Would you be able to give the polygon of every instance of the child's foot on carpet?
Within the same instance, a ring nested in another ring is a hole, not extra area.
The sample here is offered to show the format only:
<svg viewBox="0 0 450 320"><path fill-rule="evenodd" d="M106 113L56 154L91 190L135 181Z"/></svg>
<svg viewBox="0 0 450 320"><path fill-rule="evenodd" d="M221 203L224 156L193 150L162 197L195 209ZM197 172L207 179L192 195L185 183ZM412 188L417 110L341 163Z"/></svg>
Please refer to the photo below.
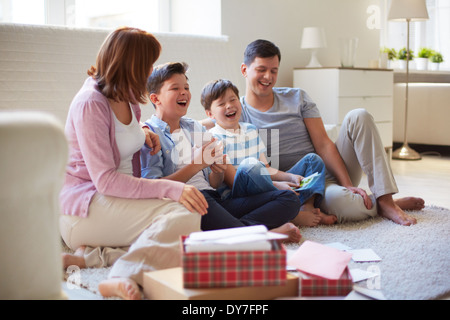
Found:
<svg viewBox="0 0 450 320"><path fill-rule="evenodd" d="M294 224L290 223L287 223L277 228L270 230L272 232L283 234L287 235L288 237L285 241L285 242L289 242L298 243L302 237L299 230Z"/></svg>
<svg viewBox="0 0 450 320"><path fill-rule="evenodd" d="M321 222L321 218L314 209L310 211L300 211L298 215L291 222L297 226L301 226L312 227L316 226Z"/></svg>
<svg viewBox="0 0 450 320"><path fill-rule="evenodd" d="M86 248L85 246L81 246L73 253L75 254L66 253L62 253L62 260L63 268L66 269L70 266L73 265L77 266L80 268L86 268L84 253Z"/></svg>
<svg viewBox="0 0 450 320"><path fill-rule="evenodd" d="M415 211L422 210L425 206L425 202L422 198L414 197L405 197L403 198L395 199L394 202L403 210L410 210Z"/></svg>
<svg viewBox="0 0 450 320"><path fill-rule="evenodd" d="M103 297L118 297L127 300L141 300L141 293L139 287L136 282L128 278L113 278L101 282L98 287L100 292Z"/></svg>
<svg viewBox="0 0 450 320"><path fill-rule="evenodd" d="M322 212L318 209L317 208L318 212L318 216L321 218L320 223L320 224L325 225L332 225L336 223L337 222L337 218L336 215L328 214L326 214Z"/></svg>

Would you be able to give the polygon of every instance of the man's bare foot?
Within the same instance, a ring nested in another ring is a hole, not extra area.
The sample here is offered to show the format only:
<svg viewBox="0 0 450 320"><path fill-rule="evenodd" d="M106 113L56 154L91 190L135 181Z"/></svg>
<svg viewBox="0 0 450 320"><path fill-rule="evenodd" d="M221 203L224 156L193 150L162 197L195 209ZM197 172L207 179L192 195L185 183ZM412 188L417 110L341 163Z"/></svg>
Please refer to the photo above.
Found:
<svg viewBox="0 0 450 320"><path fill-rule="evenodd" d="M75 254L66 253L62 253L62 257L63 267L66 270L69 266L74 265L78 266L80 268L86 268L84 253L86 248L85 246L81 246L73 253Z"/></svg>
<svg viewBox="0 0 450 320"><path fill-rule="evenodd" d="M425 202L422 198L414 197L405 197L403 198L395 199L394 202L403 210L410 210L415 211L422 210L425 206Z"/></svg>
<svg viewBox="0 0 450 320"><path fill-rule="evenodd" d="M301 237L302 237L298 228L294 224L290 223L285 223L285 224L277 228L270 230L272 232L283 234L287 235L289 237L284 241L288 242L292 242L296 243L300 241Z"/></svg>
<svg viewBox="0 0 450 320"><path fill-rule="evenodd" d="M395 203L391 195L385 195L377 198L378 214L381 216L391 220L396 223L401 225L408 226L412 225L417 223L417 220L404 212L400 206Z"/></svg>
<svg viewBox="0 0 450 320"><path fill-rule="evenodd" d="M312 211L300 211L299 213L291 222L297 226L303 226L312 227L316 226L320 223L321 219L321 218L316 212L311 210Z"/></svg>
<svg viewBox="0 0 450 320"><path fill-rule="evenodd" d="M139 287L136 282L128 278L114 278L102 281L99 285L98 288L102 296L107 297L118 297L127 300L141 300L141 293Z"/></svg>

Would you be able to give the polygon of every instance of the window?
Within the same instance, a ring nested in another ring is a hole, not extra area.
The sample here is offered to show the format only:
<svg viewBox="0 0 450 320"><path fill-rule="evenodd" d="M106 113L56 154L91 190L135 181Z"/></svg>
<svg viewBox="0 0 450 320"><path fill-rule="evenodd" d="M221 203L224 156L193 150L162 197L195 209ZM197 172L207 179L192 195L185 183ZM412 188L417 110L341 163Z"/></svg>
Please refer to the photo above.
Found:
<svg viewBox="0 0 450 320"><path fill-rule="evenodd" d="M221 0L107 0L0 0L0 22L7 22L27 24L40 24L63 25L74 27L90 28L113 28L124 25L141 28L153 32L174 32L196 34L221 35Z"/></svg>
<svg viewBox="0 0 450 320"><path fill-rule="evenodd" d="M427 47L439 52L443 55L444 61L440 66L440 70L450 70L450 36L450 0L426 0L429 20L425 21L410 22L410 48L416 56L421 47ZM384 47L393 48L397 50L407 46L407 22L398 22L386 21L384 30L381 35L381 45ZM391 0L383 0L384 4L385 16L386 18L390 6Z"/></svg>
<svg viewBox="0 0 450 320"><path fill-rule="evenodd" d="M153 31L159 31L159 11L158 0L147 0L145 1L137 0L115 1L107 0L72 0L66 2L65 12L66 20L66 25L80 27L109 28L114 28L118 26L126 25Z"/></svg>
<svg viewBox="0 0 450 320"><path fill-rule="evenodd" d="M21 23L38 24L45 24L45 0L0 0L0 21L3 22Z"/></svg>

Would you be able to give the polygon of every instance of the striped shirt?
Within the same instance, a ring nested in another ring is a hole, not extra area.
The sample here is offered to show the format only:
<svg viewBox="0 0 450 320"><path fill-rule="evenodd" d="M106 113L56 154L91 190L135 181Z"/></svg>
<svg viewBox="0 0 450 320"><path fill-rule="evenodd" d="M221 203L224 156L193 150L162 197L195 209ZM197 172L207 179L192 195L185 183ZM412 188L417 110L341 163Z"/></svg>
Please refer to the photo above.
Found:
<svg viewBox="0 0 450 320"><path fill-rule="evenodd" d="M212 134L224 143L224 153L227 154L229 161L236 169L242 161L247 158L252 157L259 160L261 155L266 151L265 145L259 136L257 128L253 124L240 122L240 129L235 132L223 129L220 125L216 124L215 127L209 130Z"/></svg>

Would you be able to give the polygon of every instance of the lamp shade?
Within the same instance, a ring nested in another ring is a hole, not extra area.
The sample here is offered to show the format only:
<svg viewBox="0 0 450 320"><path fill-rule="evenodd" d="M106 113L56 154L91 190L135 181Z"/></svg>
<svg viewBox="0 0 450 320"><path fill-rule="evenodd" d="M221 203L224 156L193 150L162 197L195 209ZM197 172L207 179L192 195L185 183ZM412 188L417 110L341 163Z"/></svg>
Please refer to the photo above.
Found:
<svg viewBox="0 0 450 320"><path fill-rule="evenodd" d="M314 27L305 27L303 30L301 45L301 48L306 49L311 49L322 48L326 47L326 40L324 31L322 28Z"/></svg>
<svg viewBox="0 0 450 320"><path fill-rule="evenodd" d="M426 0L392 0L388 16L388 20L401 21L416 21L425 20L429 19L428 13L426 5Z"/></svg>

